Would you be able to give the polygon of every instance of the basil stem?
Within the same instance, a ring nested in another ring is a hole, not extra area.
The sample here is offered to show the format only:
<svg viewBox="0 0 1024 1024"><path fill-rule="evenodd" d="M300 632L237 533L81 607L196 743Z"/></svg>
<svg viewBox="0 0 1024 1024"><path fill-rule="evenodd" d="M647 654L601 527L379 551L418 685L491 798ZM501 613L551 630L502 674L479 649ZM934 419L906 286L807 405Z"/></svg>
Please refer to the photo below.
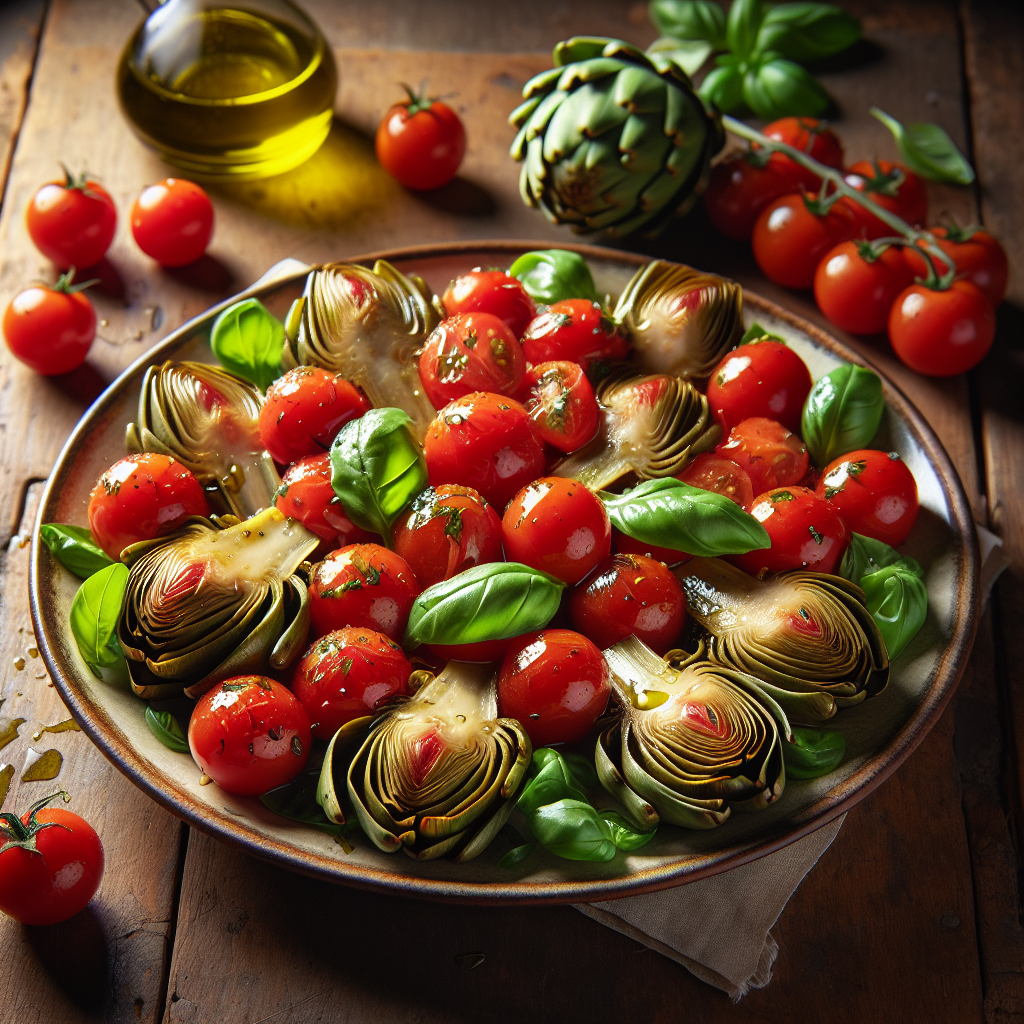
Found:
<svg viewBox="0 0 1024 1024"><path fill-rule="evenodd" d="M146 706L145 719L150 730L153 734L163 745L176 752L188 753L190 748L184 733L174 715L167 711L155 711L150 704Z"/></svg>
<svg viewBox="0 0 1024 1024"><path fill-rule="evenodd" d="M83 582L72 603L70 611L70 625L83 659L96 677L102 678L101 669L116 666L124 658L117 637L117 627L129 574L127 566L118 562L98 571Z"/></svg>
<svg viewBox="0 0 1024 1024"><path fill-rule="evenodd" d="M79 578L85 580L100 570L114 564L112 559L103 551L95 541L89 529L75 526L58 524L41 524L40 529L40 537L53 555L61 564Z"/></svg>
<svg viewBox="0 0 1024 1024"><path fill-rule="evenodd" d="M835 769L841 762L845 754L846 745L844 735L837 731L829 731L797 726L792 728L792 742L783 743L783 753L787 778L800 780L816 778L827 774Z"/></svg>
<svg viewBox="0 0 1024 1024"><path fill-rule="evenodd" d="M928 179L951 184L970 185L975 179L975 172L948 134L938 125L926 123L912 123L904 125L877 107L872 107L870 113L885 125L892 133L899 149L903 163L912 171Z"/></svg>
<svg viewBox="0 0 1024 1024"><path fill-rule="evenodd" d="M822 468L840 455L867 447L877 432L886 407L880 377L871 370L852 364L843 364L815 382L804 404L801 423L801 434L815 464Z"/></svg>
<svg viewBox="0 0 1024 1024"><path fill-rule="evenodd" d="M209 345L218 359L230 372L254 383L263 391L280 376L285 333L283 324L273 316L259 300L251 297L234 304L222 312L213 323Z"/></svg>

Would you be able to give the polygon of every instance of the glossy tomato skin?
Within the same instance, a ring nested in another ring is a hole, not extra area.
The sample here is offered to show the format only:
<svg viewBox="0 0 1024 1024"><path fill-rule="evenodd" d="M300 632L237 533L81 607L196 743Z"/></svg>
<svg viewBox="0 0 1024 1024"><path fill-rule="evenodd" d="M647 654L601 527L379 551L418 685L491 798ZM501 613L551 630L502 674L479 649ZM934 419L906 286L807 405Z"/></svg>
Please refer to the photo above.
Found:
<svg viewBox="0 0 1024 1024"><path fill-rule="evenodd" d="M662 561L642 555L620 553L603 560L571 593L569 603L570 615L574 628L604 649L633 634L662 656L676 645L685 621L685 598L678 580Z"/></svg>
<svg viewBox="0 0 1024 1024"><path fill-rule="evenodd" d="M44 286L34 286L16 295L3 316L3 332L8 348L17 358L36 372L49 377L75 370L84 363L95 335L96 317L89 299L81 292L69 293Z"/></svg>
<svg viewBox="0 0 1024 1024"><path fill-rule="evenodd" d="M894 302L889 314L888 331L890 342L899 359L912 369L927 376L946 377L965 372L978 364L988 351L994 338L996 321L994 309L982 291L969 280L958 280L946 291L936 291L914 284L903 291Z"/></svg>
<svg viewBox="0 0 1024 1024"><path fill-rule="evenodd" d="M504 321L490 313L477 312L453 315L440 323L427 339L419 357L419 374L426 394L436 410L477 390L511 396L519 390L526 372L526 361L521 344Z"/></svg>
<svg viewBox="0 0 1024 1024"><path fill-rule="evenodd" d="M163 266L178 267L193 263L203 255L209 243L213 228L214 216L213 206L206 192L198 184L182 179L168 178L158 184L147 187L134 203L131 214L132 235L142 251Z"/></svg>
<svg viewBox="0 0 1024 1024"><path fill-rule="evenodd" d="M71 184L70 179L64 182L54 182L44 185L35 193L26 210L26 227L36 247L62 271L74 266L80 270L92 266L104 256L114 236L117 218L115 205L109 194L95 181L86 181L80 186Z"/></svg>
<svg viewBox="0 0 1024 1024"><path fill-rule="evenodd" d="M815 299L822 312L838 327L853 334L864 335L876 334L885 330L892 304L900 293L911 284L912 275L906 260L898 248L888 247L875 258L866 260L861 250L861 242L847 241L841 243L823 257L816 271L814 282Z"/></svg>
<svg viewBox="0 0 1024 1024"><path fill-rule="evenodd" d="M388 173L407 188L414 190L429 190L439 188L454 178L463 159L466 141L464 128L457 114L445 103L435 100L427 105L415 102L411 111L409 102L394 105L388 111L378 127L375 140L377 158Z"/></svg>
<svg viewBox="0 0 1024 1024"><path fill-rule="evenodd" d="M958 240L950 239L948 227L936 226L927 228L935 237L940 248L952 258L956 266L957 276L962 277L979 287L995 308L999 306L1005 297L1008 279L1008 262L1005 249L991 234L981 229L974 230L968 237ZM928 272L925 262L913 247L903 249L904 256L914 276L924 278ZM938 266L940 273L946 268Z"/></svg>
<svg viewBox="0 0 1024 1024"><path fill-rule="evenodd" d="M765 490L792 485L804 479L809 465L809 453L800 437L777 422L763 417L755 417L740 422L730 432L727 438L716 448L716 454L737 464L748 475L754 494L760 494Z"/></svg>
<svg viewBox="0 0 1024 1024"><path fill-rule="evenodd" d="M753 486L749 474L737 463L716 453L706 452L697 456L682 473L677 474L678 479L700 489L712 491L729 498L745 510L749 510L754 496Z"/></svg>
<svg viewBox="0 0 1024 1024"><path fill-rule="evenodd" d="M291 691L302 704L311 722L313 737L329 741L341 726L357 718L374 714L380 707L398 696L408 696L411 692L407 681L413 670L401 647L384 634L362 627L350 627L334 631L314 642L296 666L292 679Z"/></svg>
<svg viewBox="0 0 1024 1024"><path fill-rule="evenodd" d="M898 454L871 450L859 450L840 457L826 466L814 492L835 508L851 531L874 538L896 548L907 539L917 519L919 508L918 493L915 479Z"/></svg>
<svg viewBox="0 0 1024 1024"><path fill-rule="evenodd" d="M521 338L526 327L536 314L536 305L519 280L500 270L485 270L477 268L451 281L441 299L447 316L454 316L461 313L485 312L496 316L506 324L517 339Z"/></svg>
<svg viewBox="0 0 1024 1024"><path fill-rule="evenodd" d="M769 164L759 166L744 154L734 154L715 166L712 171L704 199L709 218L717 229L728 237L738 241L749 241L755 223L761 211L774 200L792 191L793 185L791 178Z"/></svg>
<svg viewBox="0 0 1024 1024"><path fill-rule="evenodd" d="M587 371L606 363L626 358L628 354L628 341L604 315L598 304L586 299L567 299L556 302L529 322L523 335L523 347L527 360L534 365L555 361L566 361L578 363Z"/></svg>
<svg viewBox="0 0 1024 1024"><path fill-rule="evenodd" d="M430 487L415 498L409 510L401 516L394 528L394 550L412 567L420 586L424 588L450 578L472 566L502 560L501 521L489 503L474 488L452 484L443 484L436 487Z"/></svg>
<svg viewBox="0 0 1024 1024"><path fill-rule="evenodd" d="M308 715L299 699L282 684L265 676L249 675L230 678L214 685L196 704L189 723L188 740L193 758L203 771L226 792L242 796L257 796L292 780L305 766L311 747L311 729Z"/></svg>
<svg viewBox="0 0 1024 1024"><path fill-rule="evenodd" d="M597 433L600 417L600 411L593 388L579 364L567 361L552 361L533 366L526 372L523 384L522 403L535 423L541 439L564 453L571 453L590 441Z"/></svg>
<svg viewBox="0 0 1024 1024"><path fill-rule="evenodd" d="M753 417L766 417L776 420L795 432L799 427L803 405L812 386L811 376L805 364L793 350L781 342L768 340L744 345L727 354L713 371L708 381L707 396L713 415L726 431L743 420Z"/></svg>
<svg viewBox="0 0 1024 1024"><path fill-rule="evenodd" d="M669 566L676 565L686 561L693 557L688 553L665 547L648 544L632 538L613 527L613 549L615 553L626 555L641 555L664 563Z"/></svg>
<svg viewBox="0 0 1024 1024"><path fill-rule="evenodd" d="M337 434L346 423L363 415L371 406L361 392L339 374L315 366L298 366L288 371L269 386L258 421L261 443L278 463L285 465L305 457L327 452Z"/></svg>
<svg viewBox="0 0 1024 1024"><path fill-rule="evenodd" d="M770 139L785 143L805 153L826 166L837 169L843 167L843 150L840 140L824 121L807 117L784 117L766 126L762 132ZM817 175L800 165L784 153L772 153L767 165L788 178L793 186L815 192L819 189L821 182Z"/></svg>
<svg viewBox="0 0 1024 1024"><path fill-rule="evenodd" d="M795 486L769 490L754 499L751 514L761 522L771 538L771 548L728 556L728 560L753 576L765 569L771 572L805 569L834 574L849 543L849 529L833 506L808 488Z"/></svg>
<svg viewBox="0 0 1024 1024"><path fill-rule="evenodd" d="M535 747L556 743L572 743L583 739L606 708L611 692L609 671L600 650L587 638L573 631L562 629L548 629L521 637L505 656L497 681L499 712L501 716L519 719Z"/></svg>
<svg viewBox="0 0 1024 1024"><path fill-rule="evenodd" d="M451 661L461 661L475 663L495 663L503 660L509 648L515 643L518 638L508 638L510 639L483 641L475 643L456 645L425 644L429 651L441 660L442 664Z"/></svg>
<svg viewBox="0 0 1024 1024"><path fill-rule="evenodd" d="M90 494L88 513L90 529L99 546L114 560L118 560L123 549L131 544L168 534L179 528L190 515L208 516L210 512L204 491L192 473L174 459L159 453L132 454L113 464L101 477Z"/></svg>
<svg viewBox="0 0 1024 1024"><path fill-rule="evenodd" d="M611 552L611 525L603 504L586 486L575 480L559 477L544 477L533 482L518 492L508 507L502 520L502 537L507 560L525 564L548 573L570 585L578 582Z"/></svg>
<svg viewBox="0 0 1024 1024"><path fill-rule="evenodd" d="M440 410L428 429L424 442L424 454L431 486L453 483L475 488L497 510L502 510L521 487L540 476L545 466L544 448L533 421L521 404L512 399L490 393L477 392L451 403Z"/></svg>
<svg viewBox="0 0 1024 1024"><path fill-rule="evenodd" d="M859 161L852 165L844 176L847 183L866 195L878 205L914 226L924 224L928 211L927 191L924 181L913 172L903 166L886 161ZM861 227L858 234L870 240L893 235L894 231L890 226L855 202L844 197L840 202L851 210Z"/></svg>

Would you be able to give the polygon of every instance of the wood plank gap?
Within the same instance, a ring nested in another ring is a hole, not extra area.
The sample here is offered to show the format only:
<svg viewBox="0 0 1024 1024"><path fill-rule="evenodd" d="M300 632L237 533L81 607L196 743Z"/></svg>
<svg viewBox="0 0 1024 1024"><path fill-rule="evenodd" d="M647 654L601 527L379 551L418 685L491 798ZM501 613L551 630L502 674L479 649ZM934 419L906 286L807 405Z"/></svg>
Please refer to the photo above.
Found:
<svg viewBox="0 0 1024 1024"><path fill-rule="evenodd" d="M167 938L166 950L157 1002L162 1022L166 1021L169 1010L168 997L173 957L177 933L179 911L189 840L192 831L189 826L182 824L179 842L179 850L171 904L171 916Z"/></svg>

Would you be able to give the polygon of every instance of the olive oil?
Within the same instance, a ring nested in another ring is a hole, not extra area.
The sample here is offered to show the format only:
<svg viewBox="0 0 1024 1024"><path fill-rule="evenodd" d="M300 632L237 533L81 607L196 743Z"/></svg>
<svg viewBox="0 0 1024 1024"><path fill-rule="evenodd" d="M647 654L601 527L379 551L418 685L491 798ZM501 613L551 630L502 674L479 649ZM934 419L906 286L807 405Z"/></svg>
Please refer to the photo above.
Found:
<svg viewBox="0 0 1024 1024"><path fill-rule="evenodd" d="M118 69L118 91L123 111L137 135L168 161L200 179L253 178L280 173L304 162L321 146L330 129L338 77L332 56L321 35L299 10L281 0L249 0L241 10L194 0L170 0L152 14L129 41Z"/></svg>

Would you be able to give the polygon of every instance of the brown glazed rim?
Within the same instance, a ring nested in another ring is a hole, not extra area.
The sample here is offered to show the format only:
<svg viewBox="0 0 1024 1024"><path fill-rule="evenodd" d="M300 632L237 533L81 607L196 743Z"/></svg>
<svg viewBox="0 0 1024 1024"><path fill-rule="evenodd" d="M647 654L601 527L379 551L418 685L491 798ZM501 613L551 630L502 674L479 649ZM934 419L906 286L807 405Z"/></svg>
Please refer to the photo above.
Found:
<svg viewBox="0 0 1024 1024"><path fill-rule="evenodd" d="M85 702L74 684L74 671L63 663L54 633L63 627L48 610L48 594L41 585L39 524L66 479L91 422L109 408L122 382L140 368L165 356L185 337L238 299L235 295L181 326L128 367L91 407L70 436L47 483L32 540L29 581L31 614L40 652L65 703L84 732L122 772L153 799L192 826L235 845L251 855L322 880L388 893L455 902L499 905L580 902L614 899L673 887L743 865L794 842L846 812L880 785L915 749L940 716L960 679L973 643L978 617L979 556L972 514L958 475L935 433L905 395L881 374L886 401L911 427L939 475L960 541L957 611L952 636L941 657L934 680L907 723L880 753L815 803L774 826L765 837L612 878L582 881L483 883L420 878L297 850L287 843L255 835L226 812L211 814L209 807L160 773L136 751L121 728L106 712ZM401 248L354 258L351 262L369 263L380 258L396 261L468 255L505 259L529 250L550 248L553 243L503 240L462 242ZM767 300L746 292L745 301L807 334L817 344L846 361L866 365L863 359L824 331ZM651 258L596 246L559 244L590 259L645 265ZM252 285L243 296L304 278L307 269Z"/></svg>

